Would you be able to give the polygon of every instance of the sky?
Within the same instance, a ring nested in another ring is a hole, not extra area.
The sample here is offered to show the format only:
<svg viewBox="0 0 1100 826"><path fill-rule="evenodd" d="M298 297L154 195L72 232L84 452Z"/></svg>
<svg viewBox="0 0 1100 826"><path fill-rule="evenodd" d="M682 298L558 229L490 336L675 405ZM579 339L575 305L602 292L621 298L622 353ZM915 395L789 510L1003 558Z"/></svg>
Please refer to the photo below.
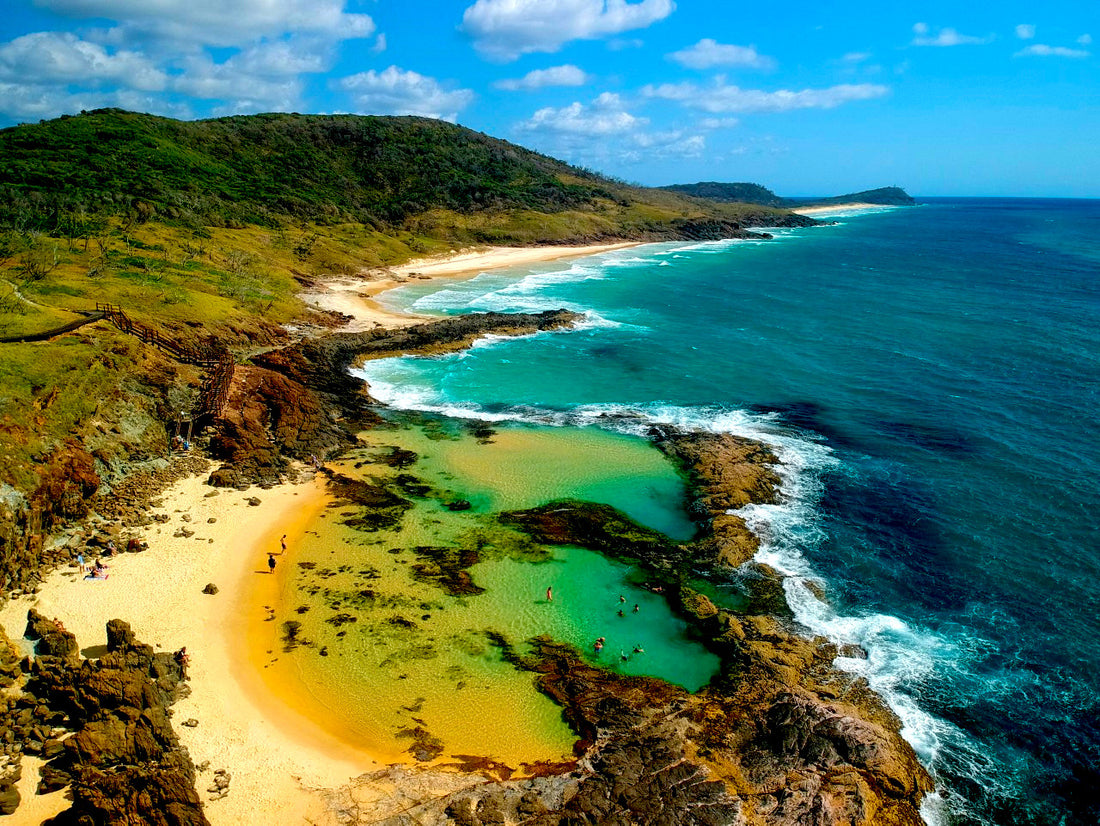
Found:
<svg viewBox="0 0 1100 826"><path fill-rule="evenodd" d="M263 112L415 114L444 119L628 181L654 186L710 180L758 182L785 196L837 194L898 184L914 195L1100 197L1100 0L888 3L790 0L776 7L723 0L4 0L0 28L0 128L112 105L186 120Z"/></svg>

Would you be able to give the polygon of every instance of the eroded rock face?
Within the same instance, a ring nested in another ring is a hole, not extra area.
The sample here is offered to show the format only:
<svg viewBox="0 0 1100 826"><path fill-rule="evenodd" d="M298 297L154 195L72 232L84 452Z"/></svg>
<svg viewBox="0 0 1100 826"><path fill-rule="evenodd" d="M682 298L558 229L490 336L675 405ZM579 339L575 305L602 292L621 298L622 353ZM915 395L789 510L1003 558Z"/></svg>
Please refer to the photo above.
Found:
<svg viewBox="0 0 1100 826"><path fill-rule="evenodd" d="M406 353L437 353L463 349L485 334L518 335L570 325L579 316L565 311L550 311L539 314L472 314L396 329L382 329L361 333L335 333L255 357L253 364L237 368L226 411L217 423L209 443L212 455L226 463L212 474L209 482L216 486L238 486L252 483L275 484L285 475L290 460L329 455L354 443L355 431L378 422L365 383L347 370L359 359Z"/></svg>

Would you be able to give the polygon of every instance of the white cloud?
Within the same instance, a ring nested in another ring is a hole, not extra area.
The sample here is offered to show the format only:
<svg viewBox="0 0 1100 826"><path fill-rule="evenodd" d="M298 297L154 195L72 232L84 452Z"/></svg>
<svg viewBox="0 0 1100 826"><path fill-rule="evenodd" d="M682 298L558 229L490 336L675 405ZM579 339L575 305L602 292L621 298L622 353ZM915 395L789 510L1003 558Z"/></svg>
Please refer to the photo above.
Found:
<svg viewBox="0 0 1100 826"><path fill-rule="evenodd" d="M69 16L84 18L106 18L122 25L111 33L124 42L136 36L150 35L171 40L218 46L240 45L264 37L274 37L289 33L322 35L339 40L369 36L376 28L371 18L364 14L349 14L344 11L345 0L193 0L36 0L38 5Z"/></svg>
<svg viewBox="0 0 1100 826"><path fill-rule="evenodd" d="M848 52L841 58L841 62L849 64L855 64L863 62L871 58L873 56L868 52Z"/></svg>
<svg viewBox="0 0 1100 826"><path fill-rule="evenodd" d="M604 92L587 106L577 102L561 108L547 107L540 109L529 119L518 126L521 131L562 133L593 136L609 135L639 129L648 124L648 120L631 114L624 109L619 95Z"/></svg>
<svg viewBox="0 0 1100 826"><path fill-rule="evenodd" d="M1076 42L1081 45L1089 45L1093 42L1092 35L1086 33L1077 38Z"/></svg>
<svg viewBox="0 0 1100 826"><path fill-rule="evenodd" d="M567 64L544 69L533 70L522 78L514 79L503 79L492 84L497 88L510 91L531 91L554 86L574 87L581 86L590 81L590 77L582 70L573 64Z"/></svg>
<svg viewBox="0 0 1100 826"><path fill-rule="evenodd" d="M138 52L119 50L108 52L103 46L85 41L68 32L38 32L22 36L0 46L0 79L26 83L37 86L76 83L92 85L111 84L144 91L156 91L165 88L168 76L147 58Z"/></svg>
<svg viewBox="0 0 1100 826"><path fill-rule="evenodd" d="M729 117L708 117L700 120L698 124L700 128L711 130L716 129L732 128L740 124L739 118Z"/></svg>
<svg viewBox="0 0 1100 826"><path fill-rule="evenodd" d="M1020 24L1015 27L1015 34L1020 39L1031 39L1035 38L1036 28L1033 24Z"/></svg>
<svg viewBox="0 0 1100 826"><path fill-rule="evenodd" d="M377 35L374 43L371 48L371 51L376 54L383 52L387 49L387 39L385 33L381 33Z"/></svg>
<svg viewBox="0 0 1100 826"><path fill-rule="evenodd" d="M1073 58L1079 59L1089 57L1091 53L1087 50L1041 44L1032 44L1018 52L1013 56L1051 56Z"/></svg>
<svg viewBox="0 0 1100 826"><path fill-rule="evenodd" d="M472 102L475 93L468 89L447 90L434 78L391 66L381 72L371 70L340 79L336 85L341 89L350 93L357 109L367 114L398 114L417 115L451 121L455 121L460 111Z"/></svg>
<svg viewBox="0 0 1100 826"><path fill-rule="evenodd" d="M613 93L603 93L587 105L577 102L561 108L547 107L539 110L529 119L517 125L518 130L556 156L569 158L578 163L601 165L616 162L636 163L661 158L699 157L705 149L706 140L703 135L680 129L647 133L648 118L635 116L626 110L620 97Z"/></svg>
<svg viewBox="0 0 1100 826"><path fill-rule="evenodd" d="M222 101L214 109L215 115L266 111L291 111L298 108L304 84L297 76L299 69L293 54L286 56L290 62L284 62L280 50L266 55L263 50L257 49L231 58L223 63L216 64L205 54L191 56L182 62L184 72L173 80L173 89L183 94L200 99ZM319 71L314 67L305 71Z"/></svg>
<svg viewBox="0 0 1100 826"><path fill-rule="evenodd" d="M877 98L888 94L889 87L875 84L842 84L820 89L805 89L800 91L780 90L774 92L746 89L726 84L722 78L716 78L714 85L703 87L690 83L651 85L642 88L642 94L648 97L677 101L685 106L715 114L738 112L784 112L798 109L815 108L830 109L849 102Z"/></svg>
<svg viewBox="0 0 1100 826"><path fill-rule="evenodd" d="M941 29L935 37L929 36L929 27L923 23L918 23L913 26L913 30L916 36L912 39L912 45L921 46L949 47L963 45L984 45L993 41L994 36L990 35L983 37L973 36L962 34L953 28L948 27Z"/></svg>
<svg viewBox="0 0 1100 826"><path fill-rule="evenodd" d="M631 163L637 163L665 158L696 158L702 155L706 146L706 138L698 134L688 134L682 130L672 130L667 132L649 133L640 132L630 135L626 145L620 148L618 155L619 159Z"/></svg>
<svg viewBox="0 0 1100 826"><path fill-rule="evenodd" d="M579 39L594 39L648 26L668 16L675 8L674 0L643 0L631 3L626 0L477 0L464 11L462 29L474 39L475 48L484 55L495 60L509 61L530 52L555 52L566 42Z"/></svg>
<svg viewBox="0 0 1100 826"><path fill-rule="evenodd" d="M64 88L56 86L41 86L0 82L0 97L3 113L17 120L28 120L50 118L86 110L109 107L115 107L179 118L188 118L194 115L186 105L169 103L158 97L134 90L96 90L71 93Z"/></svg>
<svg viewBox="0 0 1100 826"><path fill-rule="evenodd" d="M668 58L686 67L696 69L704 69L720 66L741 66L759 69L769 69L775 67L775 62L772 58L758 54L754 46L743 46L727 44L721 44L710 38L704 38L692 46L669 54Z"/></svg>

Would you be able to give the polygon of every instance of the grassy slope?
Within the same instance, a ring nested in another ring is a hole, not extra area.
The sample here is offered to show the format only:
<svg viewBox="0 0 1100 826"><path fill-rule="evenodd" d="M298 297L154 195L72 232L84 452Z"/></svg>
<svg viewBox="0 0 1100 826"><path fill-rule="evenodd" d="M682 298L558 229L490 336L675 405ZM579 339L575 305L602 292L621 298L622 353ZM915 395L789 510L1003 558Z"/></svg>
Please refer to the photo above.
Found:
<svg viewBox="0 0 1100 826"><path fill-rule="evenodd" d="M100 301L122 304L137 319L185 337L216 335L241 344L273 342L281 325L306 311L296 297L299 279L393 263L467 244L533 244L638 237L682 219L713 218L752 224L773 223L782 212L754 206L710 203L664 191L632 187L461 127L421 118L270 115L187 122L112 110L0 130L0 336L38 331L67 322ZM164 440L158 418L187 406L196 376L100 322L52 342L0 345L0 482L30 491L52 448L71 435L90 446L130 438L129 452L139 454Z"/></svg>

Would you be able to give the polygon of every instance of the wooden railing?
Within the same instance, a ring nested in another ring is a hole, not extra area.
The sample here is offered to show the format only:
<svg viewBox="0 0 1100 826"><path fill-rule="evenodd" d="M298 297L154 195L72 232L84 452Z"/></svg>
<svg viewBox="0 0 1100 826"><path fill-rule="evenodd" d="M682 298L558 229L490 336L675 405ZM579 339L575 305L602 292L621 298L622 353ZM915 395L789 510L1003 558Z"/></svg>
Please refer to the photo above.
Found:
<svg viewBox="0 0 1100 826"><path fill-rule="evenodd" d="M118 305L97 303L96 311L116 326L120 331L140 338L143 342L157 347L183 362L203 368L207 373L202 385L198 402L191 414L191 422L219 417L227 403L234 370L234 360L227 347L197 346L179 341L162 333L156 329L130 318Z"/></svg>

